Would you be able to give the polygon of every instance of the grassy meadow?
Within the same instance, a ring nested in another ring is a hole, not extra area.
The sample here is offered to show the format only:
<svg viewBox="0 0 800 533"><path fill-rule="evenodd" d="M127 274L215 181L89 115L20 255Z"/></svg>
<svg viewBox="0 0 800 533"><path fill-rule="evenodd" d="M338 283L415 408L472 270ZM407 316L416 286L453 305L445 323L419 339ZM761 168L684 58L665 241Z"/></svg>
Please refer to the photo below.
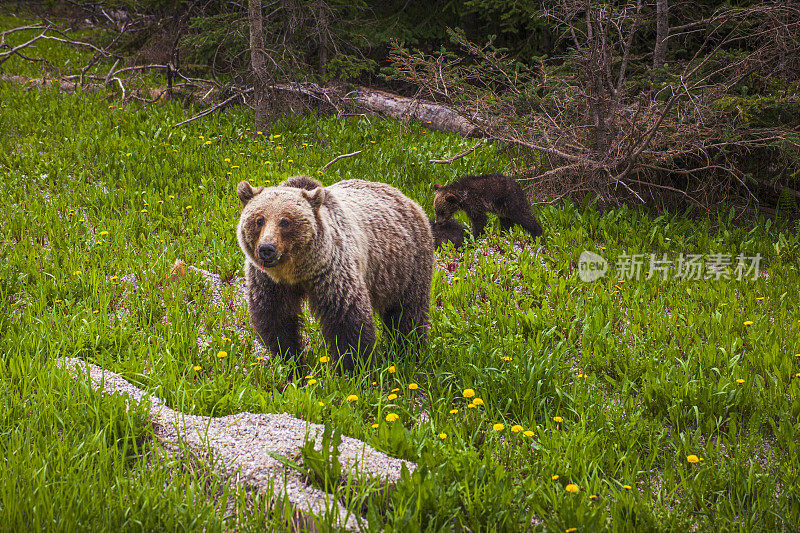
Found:
<svg viewBox="0 0 800 533"><path fill-rule="evenodd" d="M239 212L236 184L245 178L255 185L277 184L290 175L309 174L328 184L353 177L391 183L432 213L432 182L446 183L463 174L506 169L507 157L490 146L446 166L426 162L463 151L470 140L378 118L287 117L266 132L252 132L252 113L240 108L174 128L193 112L176 102L122 105L106 93L63 94L0 81L0 435L0 530L256 530L289 528L282 516L243 489L233 490L191 460L160 460L142 406L99 394L55 367L58 357L76 357L105 367L190 414L225 415L242 411L287 413L334 428L420 466L390 493L365 494L364 526L373 531L796 531L800 526L800 323L797 225L739 224L726 213L698 219L626 209L602 212L590 201L537 206L547 239L535 244L519 229L501 235L495 220L488 235L460 251L440 250L432 291L430 340L418 360L397 358L384 338L370 362L351 375L339 375L318 359L324 355L317 323L305 313L311 349L303 360L313 378L293 377L291 365L257 357L245 309L233 305L244 271L235 233ZM632 254L729 256L762 256L759 279L677 279L673 276L618 280L616 264ZM176 258L221 276L223 306L212 305L209 284L195 272L173 283L166 279ZM612 265L606 277L587 283L578 277L578 260L584 249L601 255ZM80 62L82 55L47 42L37 49L55 64ZM5 72L35 75L38 67L13 59L4 65ZM322 175L317 170L337 155L358 150L363 154L338 161ZM0 27L11 27L20 21L5 17Z"/></svg>

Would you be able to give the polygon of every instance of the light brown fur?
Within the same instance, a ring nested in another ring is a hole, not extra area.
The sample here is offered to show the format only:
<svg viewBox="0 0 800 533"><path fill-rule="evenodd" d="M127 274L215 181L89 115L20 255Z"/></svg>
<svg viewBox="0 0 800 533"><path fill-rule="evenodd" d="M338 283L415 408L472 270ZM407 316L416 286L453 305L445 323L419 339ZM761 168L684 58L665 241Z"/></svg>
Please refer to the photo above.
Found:
<svg viewBox="0 0 800 533"><path fill-rule="evenodd" d="M253 189L247 182L241 182L237 190L243 207L237 232L239 243L246 257L251 322L262 339L274 352L287 351L294 355L299 349L299 324L289 320L288 313L299 307L299 301L307 297L313 313L319 318L326 341L342 355L344 368L352 368L351 354L365 355L374 345L373 310L381 314L388 327L405 337L412 334L424 339L428 311L433 263L433 239L428 218L419 206L390 185L358 180L347 180L324 188L309 178L295 177L277 187ZM258 253L261 245L273 246L277 257L266 264Z"/></svg>

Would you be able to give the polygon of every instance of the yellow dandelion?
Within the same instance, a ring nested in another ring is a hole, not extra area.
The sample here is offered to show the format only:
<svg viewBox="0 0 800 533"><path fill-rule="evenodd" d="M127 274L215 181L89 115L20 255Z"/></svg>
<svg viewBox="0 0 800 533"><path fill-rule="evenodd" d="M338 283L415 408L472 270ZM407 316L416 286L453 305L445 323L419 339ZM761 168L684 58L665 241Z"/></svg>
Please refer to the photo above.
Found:
<svg viewBox="0 0 800 533"><path fill-rule="evenodd" d="M633 488L629 485L624 485L621 487L625 490L630 490Z"/></svg>
<svg viewBox="0 0 800 533"><path fill-rule="evenodd" d="M148 210L146 209L142 209L140 212L144 214L148 213Z"/></svg>
<svg viewBox="0 0 800 533"><path fill-rule="evenodd" d="M449 414L457 414L459 411L459 409L451 409L449 412Z"/></svg>
<svg viewBox="0 0 800 533"><path fill-rule="evenodd" d="M502 359L504 361L512 361L512 357L508 356L503 356Z"/></svg>
<svg viewBox="0 0 800 533"><path fill-rule="evenodd" d="M205 145L209 145L213 143L211 142L213 141L209 140L205 142Z"/></svg>
<svg viewBox="0 0 800 533"><path fill-rule="evenodd" d="M748 321L744 321L744 325L747 326L749 326L753 324L754 322L751 320L746 320Z"/></svg>
<svg viewBox="0 0 800 533"><path fill-rule="evenodd" d="M77 270L73 272L73 274L78 276L82 274L82 271L81 270Z"/></svg>
<svg viewBox="0 0 800 533"><path fill-rule="evenodd" d="M556 416L552 419L557 423L561 423L563 422L563 418L559 416Z"/></svg>
<svg viewBox="0 0 800 533"><path fill-rule="evenodd" d="M105 231L101 231L100 234L102 236L108 236L109 234L109 232L104 230Z"/></svg>
<svg viewBox="0 0 800 533"><path fill-rule="evenodd" d="M196 365L192 368L196 371L200 371L201 370L201 366L197 365Z"/></svg>
<svg viewBox="0 0 800 533"><path fill-rule="evenodd" d="M740 378L735 380L738 384L742 384L745 383L745 380Z"/></svg>
<svg viewBox="0 0 800 533"><path fill-rule="evenodd" d="M307 382L308 385L313 385L317 383L318 382L317 380L312 378L313 379L309 379Z"/></svg>
<svg viewBox="0 0 800 533"><path fill-rule="evenodd" d="M593 494L588 497L593 500L594 500L598 499L598 495L594 494Z"/></svg>
<svg viewBox="0 0 800 533"><path fill-rule="evenodd" d="M324 407L325 405L325 403L321 401L319 401L318 404L319 407Z"/></svg>
<svg viewBox="0 0 800 533"><path fill-rule="evenodd" d="M322 363L326 363L330 361L330 358L327 356L323 356L319 358L319 362Z"/></svg>
<svg viewBox="0 0 800 533"><path fill-rule="evenodd" d="M438 435L440 439L445 440L447 438L447 434L443 432Z"/></svg>
<svg viewBox="0 0 800 533"><path fill-rule="evenodd" d="M110 280L113 284L113 282L117 282L119 279L119 277L115 275L110 277Z"/></svg>
<svg viewBox="0 0 800 533"><path fill-rule="evenodd" d="M313 376L309 374L310 375L307 375L303 378L306 379L312 379L313 377Z"/></svg>
<svg viewBox="0 0 800 533"><path fill-rule="evenodd" d="M527 430L522 434L526 437L532 437L536 434L534 432L530 430Z"/></svg>
<svg viewBox="0 0 800 533"><path fill-rule="evenodd" d="M199 138L200 139L202 139L200 140L204 139L204 136L200 135Z"/></svg>
<svg viewBox="0 0 800 533"><path fill-rule="evenodd" d="M694 464L698 463L701 459L696 455L692 454L686 457L687 462Z"/></svg>
<svg viewBox="0 0 800 533"><path fill-rule="evenodd" d="M565 533L574 533L578 530L577 529L576 527L570 527L572 528L567 528L565 531Z"/></svg>
<svg viewBox="0 0 800 533"><path fill-rule="evenodd" d="M58 299L53 302L55 303L60 303L63 301L60 299Z"/></svg>
<svg viewBox="0 0 800 533"><path fill-rule="evenodd" d="M411 390L417 390L418 388L418 384L416 383L412 383L407 387Z"/></svg>
<svg viewBox="0 0 800 533"><path fill-rule="evenodd" d="M99 310L95 310L94 309L93 314L98 314L99 312Z"/></svg>
<svg viewBox="0 0 800 533"><path fill-rule="evenodd" d="M765 297L763 296L759 297L756 297L756 300L761 301L765 299Z"/></svg>
<svg viewBox="0 0 800 533"><path fill-rule="evenodd" d="M225 351L219 351L217 355L217 358L223 359L223 358L227 357L228 353Z"/></svg>
<svg viewBox="0 0 800 533"><path fill-rule="evenodd" d="M259 356L255 359L257 359L257 361L261 361L265 358L263 356ZM228 340L230 340L229 338Z"/></svg>
<svg viewBox="0 0 800 533"><path fill-rule="evenodd" d="M566 491L574 494L579 492L580 489L579 489L578 485L574 484L567 484L565 488Z"/></svg>
<svg viewBox="0 0 800 533"><path fill-rule="evenodd" d="M391 373L395 373L396 371L396 370L395 366L392 366L388 367L388 372Z"/></svg>
<svg viewBox="0 0 800 533"><path fill-rule="evenodd" d="M259 363L253 362L251 362L250 365L252 367L257 365Z"/></svg>
<svg viewBox="0 0 800 533"><path fill-rule="evenodd" d="M281 136L281 134L275 134L274 133L273 138L280 138Z"/></svg>
<svg viewBox="0 0 800 533"><path fill-rule="evenodd" d="M261 131L257 131L256 134L259 135L263 135L263 132Z"/></svg>
<svg viewBox="0 0 800 533"><path fill-rule="evenodd" d="M231 168L233 169L237 169L241 167L237 165L236 165L232 165Z"/></svg>
<svg viewBox="0 0 800 533"><path fill-rule="evenodd" d="M390 401L391 401L395 400L398 397L397 394L391 394L386 398Z"/></svg>
<svg viewBox="0 0 800 533"><path fill-rule="evenodd" d="M474 409L478 407L473 403L471 403L466 406L470 409Z"/></svg>
<svg viewBox="0 0 800 533"><path fill-rule="evenodd" d="M287 161L288 163L292 163L295 162L291 159L288 159Z"/></svg>
<svg viewBox="0 0 800 533"><path fill-rule="evenodd" d="M395 393L400 391L400 389L398 388L394 388L389 392Z"/></svg>
<svg viewBox="0 0 800 533"><path fill-rule="evenodd" d="M395 421L399 419L399 415L398 415L395 413L390 413L386 415L385 420L390 423Z"/></svg>
<svg viewBox="0 0 800 533"><path fill-rule="evenodd" d="M132 153L128 153L127 152L126 157L131 157L132 155Z"/></svg>
<svg viewBox="0 0 800 533"><path fill-rule="evenodd" d="M169 195L168 197L169 199L173 199L175 198L174 195Z"/></svg>
<svg viewBox="0 0 800 533"><path fill-rule="evenodd" d="M346 396L346 401L351 402L357 401L358 400L358 396L353 394Z"/></svg>
<svg viewBox="0 0 800 533"><path fill-rule="evenodd" d="M475 391L472 389L465 389L462 394L464 398L468 398L466 399L473 398L475 395Z"/></svg>
<svg viewBox="0 0 800 533"><path fill-rule="evenodd" d="M505 428L504 424L501 423L497 423L492 426L492 427L494 431L499 432L504 430Z"/></svg>
<svg viewBox="0 0 800 533"><path fill-rule="evenodd" d="M481 398L477 397L472 400L472 403L476 406L481 406L485 403L484 402Z"/></svg>
<svg viewBox="0 0 800 533"><path fill-rule="evenodd" d="M226 158L225 157L224 162L230 162L231 160L230 158Z"/></svg>
<svg viewBox="0 0 800 533"><path fill-rule="evenodd" d="M797 373L795 376L795 377L800 378L800 373Z"/></svg>
<svg viewBox="0 0 800 533"><path fill-rule="evenodd" d="M510 429L511 432L515 433L519 433L524 428L520 425L513 425Z"/></svg>
<svg viewBox="0 0 800 533"><path fill-rule="evenodd" d="M191 210L192 209L192 205L188 205L184 208L187 210Z"/></svg>
<svg viewBox="0 0 800 533"><path fill-rule="evenodd" d="M552 477L551 475L551 480L555 481L559 479L559 475L553 475Z"/></svg>
<svg viewBox="0 0 800 533"><path fill-rule="evenodd" d="M379 426L379 424L375 423L370 426L374 429L377 429Z"/></svg>
<svg viewBox="0 0 800 533"><path fill-rule="evenodd" d="M271 161L267 160L266 162L265 160L265 164L271 164Z"/></svg>
<svg viewBox="0 0 800 533"><path fill-rule="evenodd" d="M376 142L377 141L371 140L370 143L375 144Z"/></svg>

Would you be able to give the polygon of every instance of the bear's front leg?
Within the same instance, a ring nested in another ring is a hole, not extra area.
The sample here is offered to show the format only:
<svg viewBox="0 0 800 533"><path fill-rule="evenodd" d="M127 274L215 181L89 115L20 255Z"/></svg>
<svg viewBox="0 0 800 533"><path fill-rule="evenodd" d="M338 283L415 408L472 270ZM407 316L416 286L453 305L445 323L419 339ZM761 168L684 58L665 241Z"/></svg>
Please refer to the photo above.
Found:
<svg viewBox="0 0 800 533"><path fill-rule="evenodd" d="M282 356L286 358L294 358L302 351L302 339L300 329L302 320L300 315L303 296L301 288L276 284L270 277L248 261L246 274L247 282L247 296L250 319L256 334L273 355Z"/></svg>
<svg viewBox="0 0 800 533"><path fill-rule="evenodd" d="M365 286L347 290L340 288L335 291L322 291L310 296L310 306L320 320L321 331L329 350L336 351L344 371L352 371L354 367L354 356L363 361L371 353L375 345L375 328L369 296Z"/></svg>

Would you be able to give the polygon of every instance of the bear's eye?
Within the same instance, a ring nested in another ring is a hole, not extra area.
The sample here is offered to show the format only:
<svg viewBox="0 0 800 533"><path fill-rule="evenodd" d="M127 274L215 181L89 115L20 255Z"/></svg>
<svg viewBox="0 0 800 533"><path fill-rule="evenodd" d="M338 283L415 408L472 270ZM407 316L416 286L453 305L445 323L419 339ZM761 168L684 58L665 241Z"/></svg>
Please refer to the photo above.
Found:
<svg viewBox="0 0 800 533"><path fill-rule="evenodd" d="M265 221L264 217L258 217L256 220L256 227L260 229L261 228L262 228L265 222Z"/></svg>
<svg viewBox="0 0 800 533"><path fill-rule="evenodd" d="M279 227L286 229L290 224L290 222L288 219L284 218L281 218L279 222Z"/></svg>

